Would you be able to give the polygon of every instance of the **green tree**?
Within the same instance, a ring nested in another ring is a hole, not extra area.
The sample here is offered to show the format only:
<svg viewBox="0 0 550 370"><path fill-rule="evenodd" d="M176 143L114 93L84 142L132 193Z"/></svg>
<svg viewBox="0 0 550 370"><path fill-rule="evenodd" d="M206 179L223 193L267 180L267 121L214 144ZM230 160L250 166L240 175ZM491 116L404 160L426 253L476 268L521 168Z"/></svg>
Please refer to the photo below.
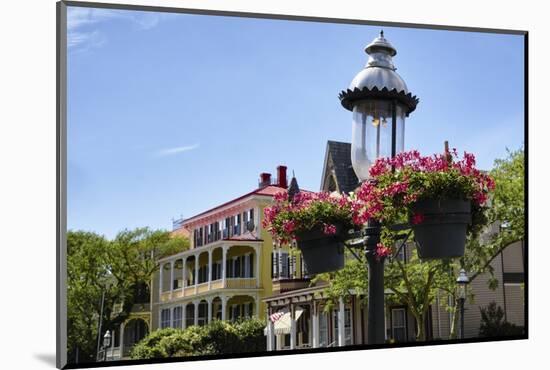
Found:
<svg viewBox="0 0 550 370"><path fill-rule="evenodd" d="M68 289L67 293L68 315L68 358L76 361L78 352L78 361L95 361L97 346L99 319L102 312L102 331L111 330L127 318L137 297L138 287L150 287L152 276L158 268L157 259L186 249L190 246L187 238L173 237L167 231L153 231L146 228L122 231L112 240L108 240L104 237L91 232L79 231L69 231L67 237ZM121 304L122 310L113 311L115 304ZM103 312L100 304L104 293Z"/></svg>
<svg viewBox="0 0 550 370"><path fill-rule="evenodd" d="M67 308L68 354L69 358L76 358L77 354L80 361L95 361L98 321L102 294L110 277L105 264L109 242L103 237L90 232L78 231L69 231L67 238Z"/></svg>

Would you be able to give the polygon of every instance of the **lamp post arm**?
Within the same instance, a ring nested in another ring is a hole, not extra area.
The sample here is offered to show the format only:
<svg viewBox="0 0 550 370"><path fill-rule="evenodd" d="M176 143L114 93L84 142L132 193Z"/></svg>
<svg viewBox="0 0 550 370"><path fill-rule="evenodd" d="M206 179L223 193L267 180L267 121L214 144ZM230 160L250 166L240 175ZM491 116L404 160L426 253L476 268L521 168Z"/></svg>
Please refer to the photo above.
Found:
<svg viewBox="0 0 550 370"><path fill-rule="evenodd" d="M410 236L411 235L413 230L411 228L403 240L403 241L397 250L394 255L392 255L391 261L392 263L394 258L395 259L398 254L399 254L401 250L404 246L408 240Z"/></svg>

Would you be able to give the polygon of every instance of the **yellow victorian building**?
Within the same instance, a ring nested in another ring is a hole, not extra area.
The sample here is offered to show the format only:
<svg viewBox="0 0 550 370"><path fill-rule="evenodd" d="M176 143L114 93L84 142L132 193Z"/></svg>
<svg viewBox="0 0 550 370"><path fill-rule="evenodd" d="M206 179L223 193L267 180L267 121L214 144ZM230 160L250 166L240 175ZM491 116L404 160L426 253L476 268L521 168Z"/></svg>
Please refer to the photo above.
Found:
<svg viewBox="0 0 550 370"><path fill-rule="evenodd" d="M193 325L204 325L214 319L234 321L240 318L253 317L265 319L267 306L262 299L280 291L282 285L273 283L274 277L277 281L292 280L294 284L307 284L308 279L301 276L304 269L296 265L300 261L289 254L287 249L279 249L273 254L273 244L270 234L262 226L264 208L272 204L274 195L287 189L286 166L277 166L277 178L272 179L270 173L261 173L259 185L256 189L237 198L189 218L174 222L174 233L185 230L190 235L190 249L160 260L158 273L153 281L151 330L168 327L183 328Z"/></svg>

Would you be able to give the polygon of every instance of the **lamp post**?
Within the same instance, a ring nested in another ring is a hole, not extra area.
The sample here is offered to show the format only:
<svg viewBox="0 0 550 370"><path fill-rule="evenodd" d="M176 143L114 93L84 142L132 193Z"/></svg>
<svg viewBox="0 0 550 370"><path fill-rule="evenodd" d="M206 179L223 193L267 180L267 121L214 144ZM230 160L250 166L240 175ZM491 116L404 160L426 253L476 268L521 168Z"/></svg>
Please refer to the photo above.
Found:
<svg viewBox="0 0 550 370"><path fill-rule="evenodd" d="M405 119L416 107L418 99L410 93L403 79L397 74L392 58L397 52L381 31L379 37L375 38L364 50L369 56L366 66L355 76L347 90L341 92L339 97L344 108L353 112L352 129L351 158L353 168L360 181L369 181L369 169L378 157L393 157L404 150L404 141ZM384 258L379 258L376 253L377 246L380 241L381 227L378 222L369 220L365 230L364 251L368 265L368 343L373 344L380 344L385 342L384 311Z"/></svg>
<svg viewBox="0 0 550 370"><path fill-rule="evenodd" d="M107 350L111 344L111 334L109 330L108 329L103 338L103 343L104 357L104 361L108 360L107 359Z"/></svg>
<svg viewBox="0 0 550 370"><path fill-rule="evenodd" d="M469 279L464 269L461 269L458 277L456 281L458 286L458 297L460 312L460 319L461 317L460 326L460 338L464 340L464 312L465 308L464 307L466 296L466 289L469 282Z"/></svg>

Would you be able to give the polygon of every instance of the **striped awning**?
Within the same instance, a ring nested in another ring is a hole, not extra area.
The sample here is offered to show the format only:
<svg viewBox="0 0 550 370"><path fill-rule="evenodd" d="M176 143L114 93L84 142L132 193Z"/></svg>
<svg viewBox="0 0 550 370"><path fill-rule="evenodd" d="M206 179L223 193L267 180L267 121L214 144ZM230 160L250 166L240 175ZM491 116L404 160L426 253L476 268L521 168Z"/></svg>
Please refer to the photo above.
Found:
<svg viewBox="0 0 550 370"><path fill-rule="evenodd" d="M270 315L270 320L274 321L274 335L285 334L290 334L291 330L291 316L290 312L285 310L286 311L280 311L274 314ZM303 312L303 309L297 308L295 311L295 321L299 321L298 320ZM264 334L267 335L267 327L264 331ZM276 320L271 319L276 317Z"/></svg>

